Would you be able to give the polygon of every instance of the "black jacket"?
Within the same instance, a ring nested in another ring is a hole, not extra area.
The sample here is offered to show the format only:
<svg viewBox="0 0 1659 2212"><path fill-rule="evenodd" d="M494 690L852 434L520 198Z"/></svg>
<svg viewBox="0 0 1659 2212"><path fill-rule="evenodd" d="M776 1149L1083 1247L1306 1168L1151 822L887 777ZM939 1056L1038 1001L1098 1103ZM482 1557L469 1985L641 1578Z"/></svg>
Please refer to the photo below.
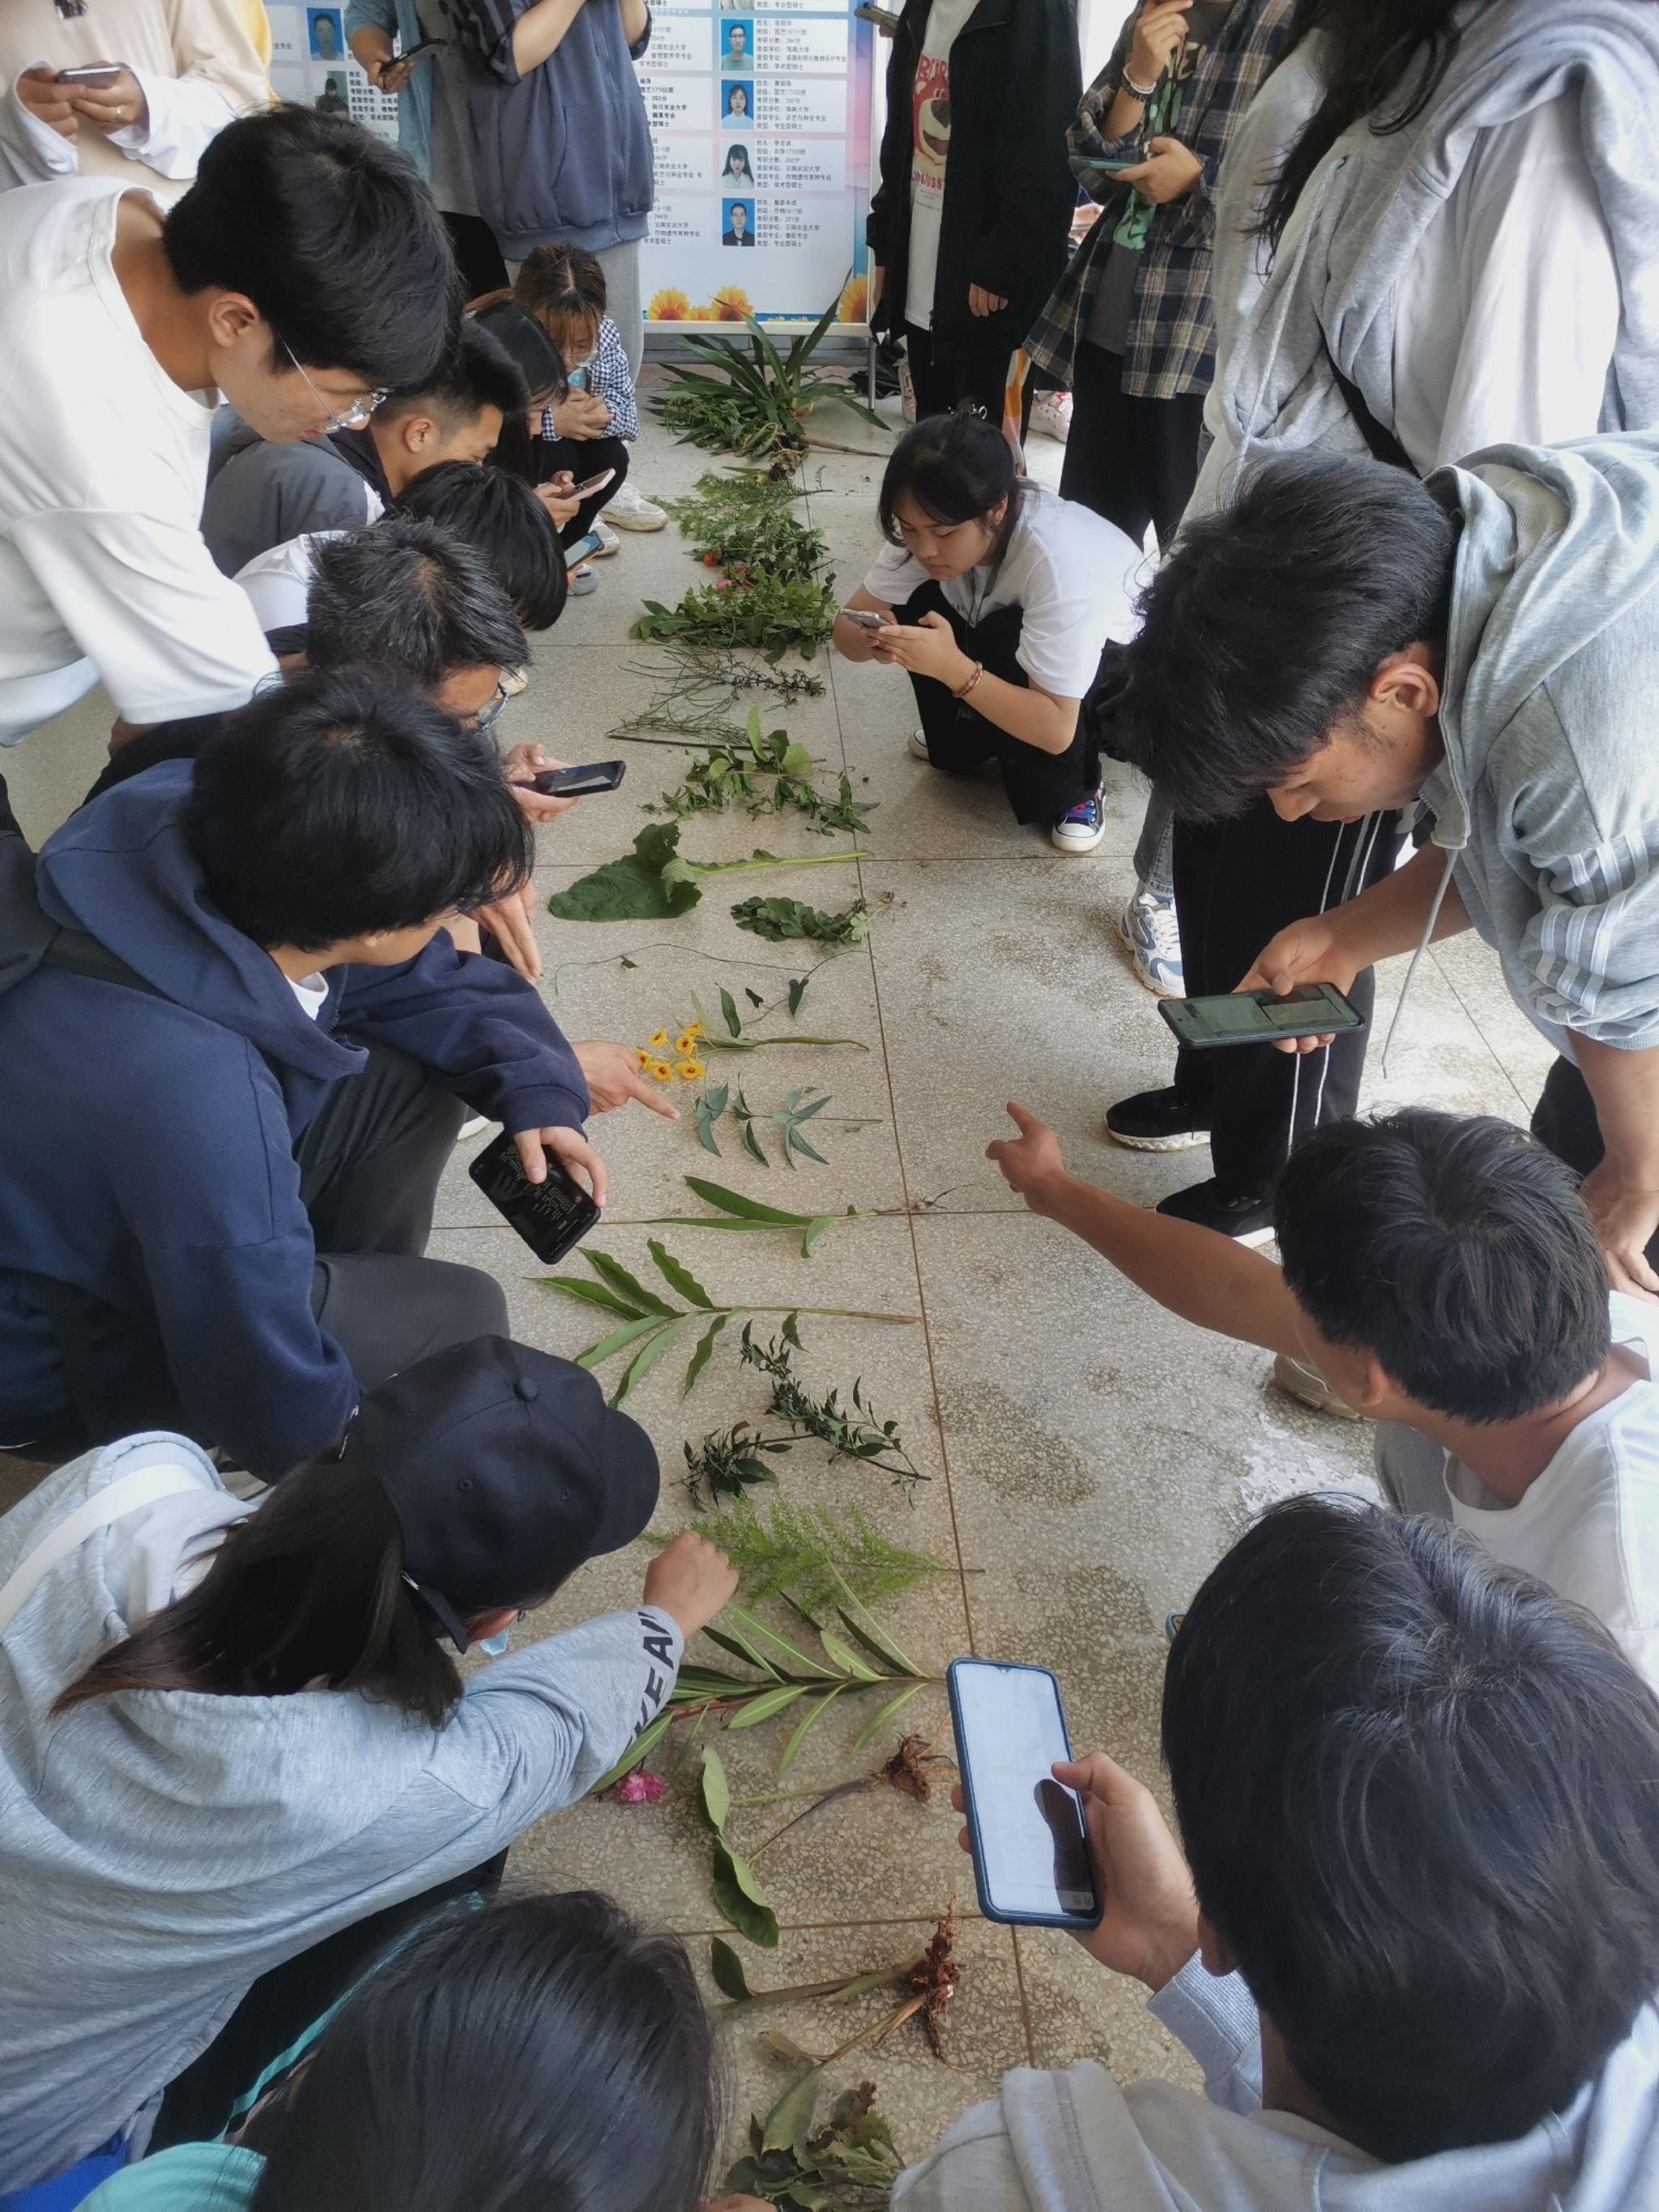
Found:
<svg viewBox="0 0 1659 2212"><path fill-rule="evenodd" d="M945 172L933 325L934 357L947 361L970 347L1005 342L1011 354L1022 342L1063 269L1077 187L1068 164L1066 138L1082 91L1078 22L1073 0L981 0L952 44L948 61L952 129ZM888 117L880 152L880 178L866 232L872 257L885 272L878 322L896 330L902 326L908 282L913 87L932 0L907 0L888 64ZM1009 307L989 319L970 316L967 292L974 283L1008 300Z"/></svg>

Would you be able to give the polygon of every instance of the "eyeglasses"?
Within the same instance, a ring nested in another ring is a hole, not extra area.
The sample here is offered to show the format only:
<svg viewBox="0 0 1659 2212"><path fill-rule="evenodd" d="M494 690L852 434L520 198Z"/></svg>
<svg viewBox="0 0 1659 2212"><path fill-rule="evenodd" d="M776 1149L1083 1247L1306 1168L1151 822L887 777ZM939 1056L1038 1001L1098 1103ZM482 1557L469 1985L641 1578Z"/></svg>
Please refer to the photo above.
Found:
<svg viewBox="0 0 1659 2212"><path fill-rule="evenodd" d="M323 434L343 428L362 427L390 394L391 387L370 391L344 410L327 413L320 428ZM330 400L319 391L288 343L278 335L278 343L312 395L325 410L330 409Z"/></svg>
<svg viewBox="0 0 1659 2212"><path fill-rule="evenodd" d="M483 733L491 729L500 716L510 696L503 682L498 681L493 695L476 715L469 719L466 726L477 733Z"/></svg>

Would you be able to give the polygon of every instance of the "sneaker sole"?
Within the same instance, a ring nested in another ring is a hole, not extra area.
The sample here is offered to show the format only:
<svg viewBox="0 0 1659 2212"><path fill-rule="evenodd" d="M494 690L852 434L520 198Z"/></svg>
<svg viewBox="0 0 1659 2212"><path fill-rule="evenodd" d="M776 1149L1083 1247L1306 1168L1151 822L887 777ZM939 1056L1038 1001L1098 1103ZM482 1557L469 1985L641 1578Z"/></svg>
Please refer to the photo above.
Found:
<svg viewBox="0 0 1659 2212"><path fill-rule="evenodd" d="M666 529L668 519L665 514L660 520L653 521L628 520L612 514L609 518L610 526L617 530L647 534Z"/></svg>
<svg viewBox="0 0 1659 2212"><path fill-rule="evenodd" d="M1054 849L1067 856L1086 856L1097 850L1106 834L1103 826L1102 830L1086 842L1062 840L1051 831L1050 842Z"/></svg>
<svg viewBox="0 0 1659 2212"><path fill-rule="evenodd" d="M1229 1237L1229 1240L1237 1245L1249 1249L1255 1249L1273 1243L1276 1232L1270 1224L1259 1229Z"/></svg>
<svg viewBox="0 0 1659 2212"><path fill-rule="evenodd" d="M1206 1130L1189 1132L1170 1136L1152 1137L1124 1134L1112 1127L1109 1121L1103 1123L1106 1135L1113 1141L1129 1149L1150 1152L1171 1152L1208 1146L1211 1133Z"/></svg>
<svg viewBox="0 0 1659 2212"><path fill-rule="evenodd" d="M1328 1391L1321 1382L1304 1383L1298 1379L1296 1364L1281 1354L1275 1360L1269 1379L1271 1387L1308 1411L1358 1425L1364 1416Z"/></svg>
<svg viewBox="0 0 1659 2212"><path fill-rule="evenodd" d="M1145 969L1134 943L1125 929L1121 916L1115 924L1115 935L1131 967L1134 978L1142 988L1157 997L1182 998L1185 997L1184 982L1165 984L1157 981Z"/></svg>

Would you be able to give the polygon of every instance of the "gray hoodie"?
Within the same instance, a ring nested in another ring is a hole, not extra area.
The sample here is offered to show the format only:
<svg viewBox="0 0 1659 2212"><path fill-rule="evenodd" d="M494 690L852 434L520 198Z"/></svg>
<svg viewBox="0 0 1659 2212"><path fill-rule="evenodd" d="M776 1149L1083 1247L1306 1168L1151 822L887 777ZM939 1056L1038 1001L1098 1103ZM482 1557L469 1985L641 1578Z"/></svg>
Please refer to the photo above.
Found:
<svg viewBox="0 0 1659 2212"><path fill-rule="evenodd" d="M1653 737L1654 700L1659 697L1659 433L1640 433L1555 447L1495 447L1430 478L1431 487L1462 515L1439 716L1445 757L1421 794L1474 927L1498 951L1512 997L1559 1050L1571 1054L1567 1031L1632 1049L1659 1045L1659 753Z"/></svg>
<svg viewBox="0 0 1659 2212"><path fill-rule="evenodd" d="M200 1492L167 1498L93 1534L47 1574L0 1638L0 2192L48 2178L123 2128L210 2043L256 1978L342 1928L485 1863L540 1817L582 1796L659 1706L675 1681L683 1642L675 1623L646 1610L612 1614L537 1642L471 1675L453 1719L437 1732L350 1691L313 1691L268 1698L170 1692L121 1692L52 1717L52 1702L97 1656L187 1582L228 1526L252 1510L228 1493L205 1455L180 1437L133 1437L73 1462L0 1520L0 1584L42 1531L106 1485L151 1463L194 1469Z"/></svg>
<svg viewBox="0 0 1659 2212"><path fill-rule="evenodd" d="M1212 1979L1195 1960L1152 2001L1151 2008L1204 2066L1208 2101L1156 2080L1119 2087L1101 2066L1085 2060L1060 2073L1018 2069L1005 2076L1000 2096L965 2113L931 2156L901 2177L892 2196L894 2212L1651 2212L1659 2203L1659 2014L1650 2005L1565 2112L1545 2119L1522 2138L1384 2166L1313 2123L1260 2107L1259 2020L1238 1977Z"/></svg>

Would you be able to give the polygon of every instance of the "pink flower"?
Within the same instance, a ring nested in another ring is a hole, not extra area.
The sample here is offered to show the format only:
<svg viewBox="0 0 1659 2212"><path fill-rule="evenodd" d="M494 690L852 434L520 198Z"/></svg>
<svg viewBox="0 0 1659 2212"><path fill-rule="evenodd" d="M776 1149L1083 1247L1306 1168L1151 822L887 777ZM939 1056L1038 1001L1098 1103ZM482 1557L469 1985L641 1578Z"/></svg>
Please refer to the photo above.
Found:
<svg viewBox="0 0 1659 2212"><path fill-rule="evenodd" d="M727 577L723 576L715 580L713 585L713 589L716 592L723 592L728 590L731 586L731 580Z"/></svg>
<svg viewBox="0 0 1659 2212"><path fill-rule="evenodd" d="M618 1802L628 1804L655 1802L663 1796L665 1785L662 1777L640 1769L624 1777L615 1785L614 1795Z"/></svg>

